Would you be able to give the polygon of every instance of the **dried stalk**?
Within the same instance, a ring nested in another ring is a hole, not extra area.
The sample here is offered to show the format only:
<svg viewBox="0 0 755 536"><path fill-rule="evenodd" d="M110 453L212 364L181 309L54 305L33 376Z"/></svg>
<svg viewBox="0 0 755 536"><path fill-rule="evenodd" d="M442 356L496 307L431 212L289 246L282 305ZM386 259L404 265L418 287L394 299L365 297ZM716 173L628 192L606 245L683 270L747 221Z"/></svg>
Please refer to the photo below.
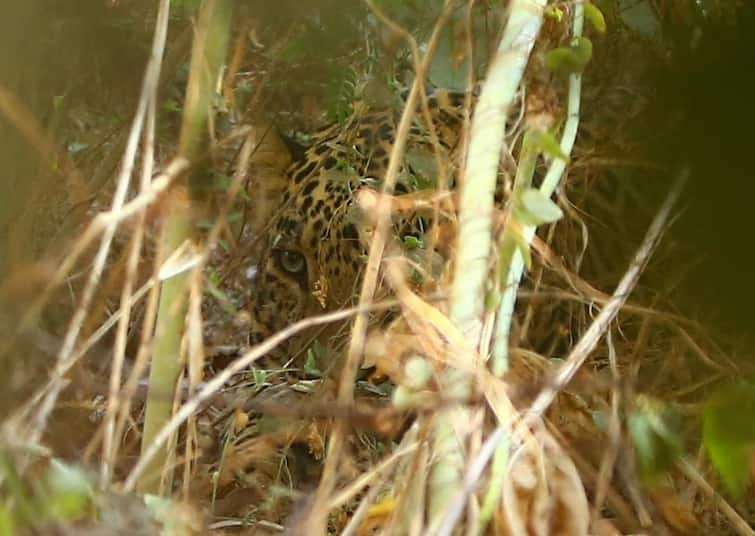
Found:
<svg viewBox="0 0 755 536"><path fill-rule="evenodd" d="M25 442L36 442L44 429L50 413L54 407L60 393L66 385L65 374L78 359L75 349L79 334L89 310L97 285L102 275L119 220L111 220L102 226L103 234L78 307L73 315L57 357L57 363L49 381L31 399L6 425L9 429L6 437L23 437ZM132 172L134 168L138 144L147 111L149 99L154 98L159 79L160 63L165 45L165 36L158 26L153 44L152 55L147 67L135 116L131 126L120 170L116 182L116 187L110 212L117 213L124 204ZM20 329L26 329L38 315L55 284L60 282L67 272L62 273L59 269L57 281L52 281L22 320ZM70 261L75 255L69 255L64 265L70 269L75 261ZM33 411L30 428L24 426Z"/></svg>
<svg viewBox="0 0 755 536"><path fill-rule="evenodd" d="M107 406L104 421L104 433L102 449L102 461L100 471L100 485L104 490L109 483L115 463L120 439L115 436L115 428L125 355L132 302L132 295L145 232L146 216L145 212L141 212L138 217L134 235L128 255L126 274L120 300L120 315L115 340ZM145 129L143 134L144 144L140 182L140 193L144 193L148 190L153 171L155 126L157 85L149 96ZM156 64L161 65L167 33L170 0L162 0L160 4L156 23L154 52Z"/></svg>
<svg viewBox="0 0 755 536"><path fill-rule="evenodd" d="M389 231L391 204L391 196L403 158L405 145L411 126L411 122L432 55L445 22L451 14L453 0L446 0L441 14L436 24L429 42L426 54L421 61L417 43L408 32L388 19L372 2L367 2L375 14L394 31L405 38L411 47L416 67L416 76L406 101L397 131L383 183L382 192L377 205L376 212L377 223L366 266L359 299L359 306L362 311L371 303L377 286L379 267ZM324 533L328 502L336 481L341 462L346 429L343 422L337 420L329 441L325 465L310 516L308 527L313 533ZM338 401L348 405L353 399L353 391L357 371L361 361L364 349L368 319L367 312L361 312L356 318L352 331L346 362L340 379Z"/></svg>

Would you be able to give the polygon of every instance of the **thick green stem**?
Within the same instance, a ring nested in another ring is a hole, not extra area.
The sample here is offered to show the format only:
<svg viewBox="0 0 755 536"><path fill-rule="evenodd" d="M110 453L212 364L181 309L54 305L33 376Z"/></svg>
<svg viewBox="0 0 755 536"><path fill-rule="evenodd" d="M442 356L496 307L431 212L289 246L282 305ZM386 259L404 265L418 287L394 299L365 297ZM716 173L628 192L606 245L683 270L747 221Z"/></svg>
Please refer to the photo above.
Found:
<svg viewBox="0 0 755 536"><path fill-rule="evenodd" d="M520 248L529 246L535 232L535 226L526 225L522 222L515 222L505 229L501 242L501 274L505 274L502 296L498 310L492 356L492 371L497 376L501 376L509 369L508 354L510 330L517 293L526 262ZM486 527L492 517L500 496L502 482L507 470L509 443L505 437L496 448L490 484L487 490L480 517L481 527ZM579 123L579 109L581 90L581 75L575 74L570 76L569 85L568 116L560 146L562 152L568 156L573 148ZM514 186L514 200L518 199L518 194L531 186L537 155L531 145L531 132L528 131L525 136ZM558 185L565 169L566 159L556 158L552 163L540 188L543 194L550 197ZM575 37L581 35L583 26L583 0L576 0L573 33ZM518 238L512 233L522 233Z"/></svg>
<svg viewBox="0 0 755 536"><path fill-rule="evenodd" d="M508 468L508 461L509 443L507 434L498 446L495 453L491 474L490 485L486 493L480 513L480 527L486 527L493 515L498 504L502 487L501 484ZM527 130L524 135L512 194L514 200L519 199L524 191L531 187L538 155L535 144L533 131ZM504 230L500 242L500 263L504 268L508 267L516 254L520 254L518 234L521 222L511 222ZM510 413L507 408L498 408L497 415L502 420L506 420ZM498 276L502 279L503 271Z"/></svg>
<svg viewBox="0 0 755 536"><path fill-rule="evenodd" d="M182 273L164 282L162 286L154 339L144 426L142 440L142 452L151 443L158 432L170 418L172 414L176 385L183 366L180 356L181 343L186 312L187 289L187 274ZM170 441L152 460L139 484L139 492L156 494L171 489L171 477L166 478L165 486L161 486L161 475L163 470L173 457L174 441ZM180 209L174 210L171 218L165 222L161 238L160 251L170 252L183 243L191 233L191 222L188 207L184 206Z"/></svg>
<svg viewBox="0 0 755 536"><path fill-rule="evenodd" d="M492 359L492 371L499 376L508 369L508 353L511 324L519 286L525 267L524 259L518 247L513 253L508 267L504 267L507 273L497 316ZM567 110L567 118L560 145L562 153L568 157L573 149L578 129L581 91L581 74L570 74ZM540 191L547 197L551 197L558 186L565 170L567 162L565 159L557 158L552 162L540 187ZM584 20L583 0L576 0L573 27L573 36L578 37L582 35ZM527 248L535 235L535 226L525 225L520 228L522 244Z"/></svg>
<svg viewBox="0 0 755 536"><path fill-rule="evenodd" d="M192 162L198 162L206 152L208 125L215 88L226 53L233 0L204 0L200 11L192 53L189 82L187 86L186 102L179 144L179 154ZM183 365L180 355L187 305L188 273L182 273L163 283L155 333L141 452L147 449L161 429L171 419L176 387ZM168 257L191 238L193 229L191 204L180 188L168 198L160 246L163 258ZM138 486L140 493L170 492L172 472L168 470L174 448L174 442L169 441L149 463ZM160 475L164 472L168 477L162 487ZM195 179L192 183L196 191L198 185Z"/></svg>
<svg viewBox="0 0 755 536"><path fill-rule="evenodd" d="M496 54L492 62L473 117L470 142L460 193L458 244L454 281L452 286L450 316L473 348L477 348L480 342L485 284L489 276L489 261L494 200L501 150L504 141L505 123L509 108L514 99L542 22L543 10L547 0L515 0L510 4L509 18ZM467 409L455 409L437 414L434 436L434 453L437 460L433 468L430 480L430 527L435 526L444 515L450 500L462 485L463 456L463 439L458 436L457 424L470 422ZM470 358L469 352L458 348L449 348L449 360L451 364L442 380L444 396L454 399L465 399L469 395L471 380L468 371L478 364L452 366L457 360Z"/></svg>
<svg viewBox="0 0 755 536"><path fill-rule="evenodd" d="M185 100L185 110L180 134L179 147L180 154L189 159L200 157L204 152L208 131L208 122L212 109L212 103L215 93L215 89L226 55L233 4L233 0L204 0L200 12L193 45L189 79Z"/></svg>

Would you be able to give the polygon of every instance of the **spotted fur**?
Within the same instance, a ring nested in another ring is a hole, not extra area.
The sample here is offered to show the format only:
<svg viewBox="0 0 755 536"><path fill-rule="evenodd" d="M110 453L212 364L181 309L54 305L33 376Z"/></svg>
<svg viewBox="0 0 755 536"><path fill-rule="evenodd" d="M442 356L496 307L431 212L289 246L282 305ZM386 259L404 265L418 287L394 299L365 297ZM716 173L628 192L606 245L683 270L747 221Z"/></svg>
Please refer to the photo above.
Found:
<svg viewBox="0 0 755 536"><path fill-rule="evenodd" d="M282 183L278 200L267 200L263 212L268 214L272 224L266 233L249 308L252 314L251 343L257 343L301 318L346 306L358 291L359 277L365 261L367 245L360 238L360 215L354 201L354 193L365 187L378 187L385 173L394 141L400 110L366 110L355 114L343 123L329 125L316 132L302 156L291 163L280 175ZM464 98L463 94L436 91L427 97L435 131L444 153L454 155L458 145ZM407 151L419 148L432 155L428 127L416 115L407 146ZM404 179L397 187L397 193L409 191L406 178L412 176L412 164L406 159L400 176Z"/></svg>

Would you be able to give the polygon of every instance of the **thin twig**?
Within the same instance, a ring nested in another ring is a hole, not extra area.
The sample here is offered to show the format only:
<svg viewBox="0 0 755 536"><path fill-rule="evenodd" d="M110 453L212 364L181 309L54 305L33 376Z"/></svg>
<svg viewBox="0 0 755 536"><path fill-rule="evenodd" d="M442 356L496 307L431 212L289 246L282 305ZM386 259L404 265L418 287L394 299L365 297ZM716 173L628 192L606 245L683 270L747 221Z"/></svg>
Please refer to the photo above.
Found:
<svg viewBox="0 0 755 536"><path fill-rule="evenodd" d="M419 443L415 441L397 450L387 457L373 468L365 472L347 487L333 496L328 507L329 511L335 509L345 504L355 496L374 479L379 475L384 472L403 457L414 452L418 448Z"/></svg>
<svg viewBox="0 0 755 536"><path fill-rule="evenodd" d="M608 446L602 459L596 480L594 497L591 516L593 520L597 519L602 509L611 481L620 447L621 435L620 407L621 401L620 383L621 379L617 361L616 350L613 340L611 329L606 332L606 340L608 348L610 369L612 374L613 385L611 395L611 412L607 430L608 440Z"/></svg>
<svg viewBox="0 0 755 536"><path fill-rule="evenodd" d="M114 435L119 403L119 392L121 387L132 301L131 294L136 278L146 226L146 211L140 211L128 255L126 272L120 300L120 317L116 334L111 371L107 406L103 426L102 461L100 471L100 485L104 490L110 481L121 440ZM144 194L149 188L154 165L154 145L157 90L150 97L147 112L140 185L140 194ZM156 27L156 31L167 33L167 23L170 4L169 0L163 0L160 4Z"/></svg>
<svg viewBox="0 0 755 536"><path fill-rule="evenodd" d="M565 362L559 369L552 384L541 391L528 410L528 419L536 420L542 416L555 398L559 391L567 385L596 346L610 324L615 318L628 298L667 227L673 209L688 179L689 171L686 169L681 172L652 222L641 245L628 269L620 281L610 299L572 350Z"/></svg>
<svg viewBox="0 0 755 536"><path fill-rule="evenodd" d="M695 467L686 459L682 459L676 463L678 469L698 487L706 497L714 501L720 510L729 521L733 529L741 536L755 536L755 531L723 497L706 481Z"/></svg>

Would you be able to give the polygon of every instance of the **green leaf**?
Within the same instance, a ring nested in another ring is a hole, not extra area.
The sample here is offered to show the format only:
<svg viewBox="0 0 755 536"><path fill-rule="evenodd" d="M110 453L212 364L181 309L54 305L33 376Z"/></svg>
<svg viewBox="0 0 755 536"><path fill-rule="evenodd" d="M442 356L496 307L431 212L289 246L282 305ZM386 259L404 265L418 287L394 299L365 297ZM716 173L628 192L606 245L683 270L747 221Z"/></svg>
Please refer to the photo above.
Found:
<svg viewBox="0 0 755 536"><path fill-rule="evenodd" d="M161 104L161 108L163 111L174 112L181 112L182 108L178 101L174 99L167 99Z"/></svg>
<svg viewBox="0 0 755 536"><path fill-rule="evenodd" d="M563 217L563 213L556 203L542 193L539 189L533 188L528 188L522 192L515 209L515 216L523 223L536 226L557 221Z"/></svg>
<svg viewBox="0 0 755 536"><path fill-rule="evenodd" d="M703 416L703 442L713 464L721 476L728 490L737 497L741 497L747 484L750 461L755 454L755 383L741 381L731 385L727 385L716 392L706 404Z"/></svg>
<svg viewBox="0 0 755 536"><path fill-rule="evenodd" d="M563 20L564 13L562 9L556 6L550 5L544 11L544 17L553 19L557 22L561 22L562 18Z"/></svg>
<svg viewBox="0 0 755 536"><path fill-rule="evenodd" d="M640 471L644 477L652 479L669 469L675 460L682 453L682 442L673 425L675 415L668 406L646 401L628 415L628 425L629 435L634 446Z"/></svg>
<svg viewBox="0 0 755 536"><path fill-rule="evenodd" d="M77 142L73 141L75 142L70 142L67 146L67 150L71 155L76 154L88 148L89 144L82 142Z"/></svg>
<svg viewBox="0 0 755 536"><path fill-rule="evenodd" d="M215 183L218 190L223 191L227 191L231 184L233 180L231 176L221 173L215 174Z"/></svg>
<svg viewBox="0 0 755 536"><path fill-rule="evenodd" d="M575 38L571 44L571 48L575 53L579 62L584 65L588 63L592 57L593 47L591 40L588 37L580 36Z"/></svg>
<svg viewBox="0 0 755 536"><path fill-rule="evenodd" d="M516 251L521 253L524 264L528 269L531 265L531 256L529 244L516 228L522 224L520 224L510 226L505 229L501 238L499 248L499 256L496 277L498 279L500 288L505 288L509 282L508 280L513 258ZM496 296L489 292L488 297L490 298L486 305L492 305L496 300L500 300L500 296ZM513 218L516 220L516 213Z"/></svg>
<svg viewBox="0 0 755 536"><path fill-rule="evenodd" d="M576 73L581 73L589 62L592 56L592 43L587 37L577 37L569 47L559 47L549 51L546 55L545 64L547 69L559 75L568 75Z"/></svg>
<svg viewBox="0 0 755 536"><path fill-rule="evenodd" d="M419 249L423 247L423 243L421 239L418 238L411 235L407 235L401 238L404 245L407 249Z"/></svg>
<svg viewBox="0 0 755 536"><path fill-rule="evenodd" d="M304 366L304 372L308 375L316 377L322 377L322 371L318 368L317 361L317 357L315 351L310 347L307 352L307 357Z"/></svg>
<svg viewBox="0 0 755 536"><path fill-rule="evenodd" d="M557 74L564 75L581 72L584 67L578 62L574 53L569 47L558 47L547 52L545 63L547 69L552 72Z"/></svg>
<svg viewBox="0 0 755 536"><path fill-rule="evenodd" d="M592 26L597 32L602 34L606 32L607 27L604 15L597 6L590 2L584 2L584 11L585 17Z"/></svg>
<svg viewBox="0 0 755 536"><path fill-rule="evenodd" d="M64 95L55 95L57 96L53 96L52 103L54 112L55 111L59 111L62 107L64 100Z"/></svg>
<svg viewBox="0 0 755 536"><path fill-rule="evenodd" d="M512 231L511 235L517 250L519 251L522 256L523 261L527 270L531 269L532 261L530 247L529 243L525 240L521 233L516 231Z"/></svg>
<svg viewBox="0 0 755 536"><path fill-rule="evenodd" d="M652 428L648 420L641 414L632 414L628 420L628 426L629 434L633 442L634 448L641 465L645 466L649 465L653 458L653 451Z"/></svg>
<svg viewBox="0 0 755 536"><path fill-rule="evenodd" d="M10 510L6 504L0 502L0 536L13 536L16 534L15 523L14 518Z"/></svg>
<svg viewBox="0 0 755 536"><path fill-rule="evenodd" d="M251 370L252 373L252 377L254 384L257 389L261 389L265 385L267 381L268 372L266 370L257 368L253 366Z"/></svg>
<svg viewBox="0 0 755 536"><path fill-rule="evenodd" d="M46 507L54 519L69 520L78 518L86 511L90 504L93 493L93 487L87 475L80 469L65 463L57 459L52 459L48 476L51 495L46 502Z"/></svg>
<svg viewBox="0 0 755 536"><path fill-rule="evenodd" d="M563 152L559 143L551 132L544 130L539 130L533 129L531 132L531 138L533 142L533 148L538 151L543 153L553 158L557 158L568 162L568 156Z"/></svg>

